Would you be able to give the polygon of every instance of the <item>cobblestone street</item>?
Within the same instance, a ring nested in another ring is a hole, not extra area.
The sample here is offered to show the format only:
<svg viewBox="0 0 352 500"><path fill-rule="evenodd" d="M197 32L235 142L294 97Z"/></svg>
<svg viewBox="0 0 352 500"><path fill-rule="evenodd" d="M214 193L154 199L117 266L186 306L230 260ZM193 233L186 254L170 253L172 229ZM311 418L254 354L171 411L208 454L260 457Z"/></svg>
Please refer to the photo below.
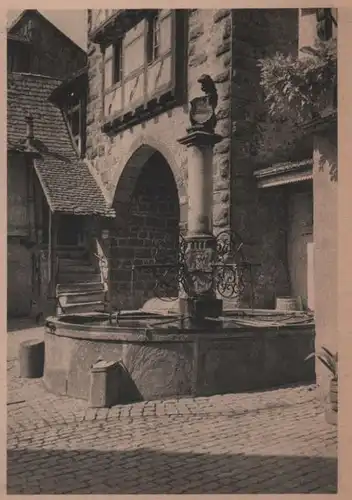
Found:
<svg viewBox="0 0 352 500"><path fill-rule="evenodd" d="M42 329L24 329L11 331L8 335L8 494L92 493L96 494L151 493L334 493L337 489L337 442L336 427L327 424L315 398L314 387L287 388L251 394L235 394L202 398L147 402L96 410L89 408L85 402L57 397L46 392L40 380L19 379L17 355L19 342L28 338L41 338Z"/></svg>

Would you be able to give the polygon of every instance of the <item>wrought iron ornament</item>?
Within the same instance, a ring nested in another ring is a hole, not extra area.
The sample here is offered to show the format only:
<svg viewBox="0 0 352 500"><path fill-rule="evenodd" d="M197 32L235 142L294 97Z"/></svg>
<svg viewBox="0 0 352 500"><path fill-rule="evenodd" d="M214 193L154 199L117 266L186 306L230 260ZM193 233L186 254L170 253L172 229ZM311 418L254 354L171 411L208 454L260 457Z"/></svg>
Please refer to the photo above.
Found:
<svg viewBox="0 0 352 500"><path fill-rule="evenodd" d="M190 297L198 295L200 288L203 293L211 292L214 288L223 298L231 298L242 293L246 284L245 276L251 276L251 264L245 260L243 253L243 243L237 234L229 231L222 231L215 239L215 259L213 260L201 249L192 261L187 254L188 243L182 235L172 240L168 238L161 242L156 242L154 254L152 263L148 264L134 265L132 269L133 276L132 280L134 284L134 273L142 270L152 272L155 280L154 293L160 300L171 301L176 300L175 291L181 289ZM175 254L175 261L170 263L170 253Z"/></svg>

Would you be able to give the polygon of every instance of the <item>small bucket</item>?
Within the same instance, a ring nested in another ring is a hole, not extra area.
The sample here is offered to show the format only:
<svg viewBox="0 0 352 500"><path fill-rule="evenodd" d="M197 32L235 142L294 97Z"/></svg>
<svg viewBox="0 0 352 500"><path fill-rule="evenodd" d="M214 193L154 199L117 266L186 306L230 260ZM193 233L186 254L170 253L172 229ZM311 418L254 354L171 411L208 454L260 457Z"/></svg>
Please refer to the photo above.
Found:
<svg viewBox="0 0 352 500"><path fill-rule="evenodd" d="M298 309L298 302L297 298L293 297L277 297L276 300L276 310L283 311L297 311Z"/></svg>

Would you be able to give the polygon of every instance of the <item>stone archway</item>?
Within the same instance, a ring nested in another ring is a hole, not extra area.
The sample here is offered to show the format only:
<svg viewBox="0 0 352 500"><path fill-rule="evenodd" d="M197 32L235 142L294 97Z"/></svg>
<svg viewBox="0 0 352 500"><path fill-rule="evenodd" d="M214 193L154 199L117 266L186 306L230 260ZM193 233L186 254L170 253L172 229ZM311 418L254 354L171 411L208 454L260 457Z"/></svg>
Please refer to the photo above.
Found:
<svg viewBox="0 0 352 500"><path fill-rule="evenodd" d="M128 309L141 307L147 300L155 295L153 291L155 280L153 273L149 270L137 267L152 263L155 249L159 245L167 243L163 253L167 252L170 262L176 262L176 255L175 246L171 243L176 241L180 230L180 207L179 192L172 169L163 155L157 150L148 145L143 145L134 152L125 166L116 188L113 204L117 215L111 249L111 295L112 303L118 308ZM137 266L133 276L133 285L131 269L132 265ZM176 285L174 290L169 291L175 295L178 293Z"/></svg>

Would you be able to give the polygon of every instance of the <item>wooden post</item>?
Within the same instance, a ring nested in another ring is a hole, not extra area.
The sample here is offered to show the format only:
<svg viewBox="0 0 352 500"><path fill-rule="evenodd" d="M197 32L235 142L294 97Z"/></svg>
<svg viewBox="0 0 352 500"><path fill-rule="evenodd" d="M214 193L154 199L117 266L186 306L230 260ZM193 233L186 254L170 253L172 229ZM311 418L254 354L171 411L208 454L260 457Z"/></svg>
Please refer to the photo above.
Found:
<svg viewBox="0 0 352 500"><path fill-rule="evenodd" d="M103 252L104 250L107 266L107 276L106 280L107 290L106 294L107 296L107 302L108 312L111 318L112 311L111 294L111 235L109 229L103 229L102 233L103 245Z"/></svg>
<svg viewBox="0 0 352 500"><path fill-rule="evenodd" d="M52 235L52 212L50 208L49 209L49 218L48 239L48 288L52 287L51 286L52 274Z"/></svg>
<svg viewBox="0 0 352 500"><path fill-rule="evenodd" d="M49 294L51 297L55 297L56 276L56 272L57 268L56 263L57 252L56 254L57 240L58 222L58 218L49 209L49 231L48 238L49 236L48 253L48 284Z"/></svg>
<svg viewBox="0 0 352 500"><path fill-rule="evenodd" d="M52 289L55 296L56 289L55 291L56 286L58 266L57 259L57 249L58 231L59 215L54 215L53 213L52 228L53 235L52 240L52 260L53 264L52 285Z"/></svg>

